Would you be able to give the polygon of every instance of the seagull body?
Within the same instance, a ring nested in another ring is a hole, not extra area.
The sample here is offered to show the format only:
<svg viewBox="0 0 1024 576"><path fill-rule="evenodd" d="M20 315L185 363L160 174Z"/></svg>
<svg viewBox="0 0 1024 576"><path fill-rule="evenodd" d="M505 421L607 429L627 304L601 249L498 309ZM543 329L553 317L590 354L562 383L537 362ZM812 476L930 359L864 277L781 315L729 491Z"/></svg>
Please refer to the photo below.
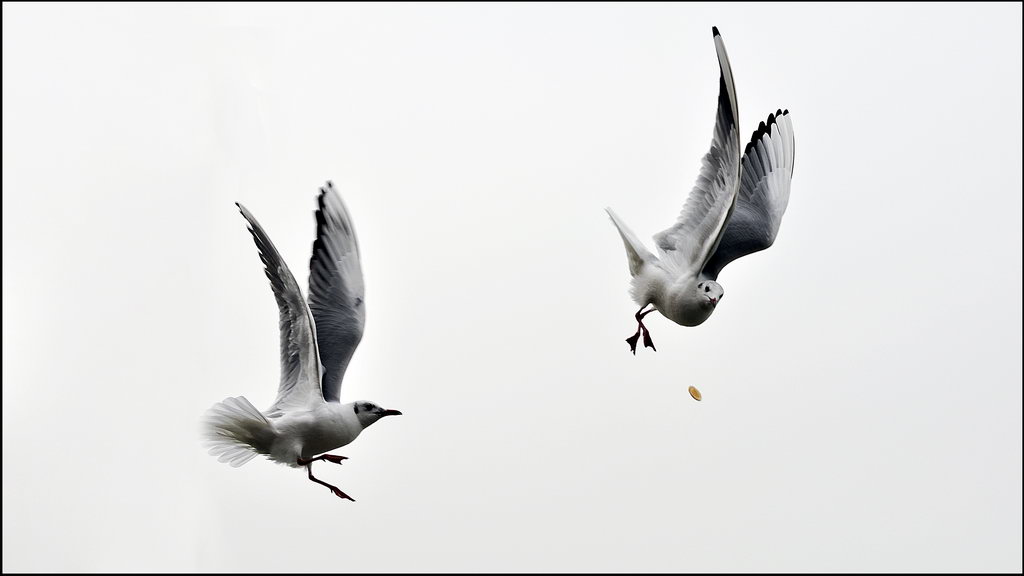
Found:
<svg viewBox="0 0 1024 576"><path fill-rule="evenodd" d="M364 288L356 236L348 211L332 184L328 182L320 191L316 215L317 235L310 264L310 298L307 302L292 274L262 227L244 206L238 205L258 248L280 311L281 375L277 398L271 408L261 413L243 396L225 399L208 410L204 420L204 440L217 460L238 467L260 454L276 462L293 467L306 467L310 480L328 487L336 496L353 500L341 490L314 477L311 466L313 461L324 460L339 464L345 457L323 453L349 444L364 430L382 417L402 414L396 410L386 410L368 401L340 403L339 394L344 372L362 336L365 322Z"/></svg>
<svg viewBox="0 0 1024 576"><path fill-rule="evenodd" d="M294 467L300 467L299 460L308 460L319 454L331 451L351 443L363 431L363 426L354 411L355 403L340 404L325 402L308 410L289 412L273 421L276 434L267 451L270 459Z"/></svg>
<svg viewBox="0 0 1024 576"><path fill-rule="evenodd" d="M634 354L639 337L643 336L645 346L655 348L642 318L655 310L682 326L698 326L709 318L725 293L717 278L723 267L737 258L768 248L774 241L788 202L794 155L793 133L788 111L779 110L759 125L741 156L736 93L730 64L718 28L712 28L720 67L720 87L715 128L711 148L704 158L700 175L675 224L654 237L658 257L650 252L622 220L609 207L608 212L624 243L631 275L631 296L640 307L635 316L638 323L638 332L626 340Z"/></svg>

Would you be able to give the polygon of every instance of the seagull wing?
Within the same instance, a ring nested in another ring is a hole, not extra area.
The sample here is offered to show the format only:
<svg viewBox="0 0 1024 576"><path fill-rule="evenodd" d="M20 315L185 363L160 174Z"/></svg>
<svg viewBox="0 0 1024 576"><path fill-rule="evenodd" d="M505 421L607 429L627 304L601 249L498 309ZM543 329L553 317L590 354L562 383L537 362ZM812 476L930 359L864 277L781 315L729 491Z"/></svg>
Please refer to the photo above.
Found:
<svg viewBox="0 0 1024 576"><path fill-rule="evenodd" d="M793 173L795 143L789 110L780 110L768 117L767 122L761 122L745 149L742 165L741 185L735 208L715 252L704 268L703 275L716 280L723 267L737 258L768 248L774 242L789 200L791 178Z"/></svg>
<svg viewBox="0 0 1024 576"><path fill-rule="evenodd" d="M264 230L250 212L240 204L236 204L249 224L249 228L258 249L279 308L280 345L281 353L281 376L277 398L266 414L271 417L279 416L288 408L307 407L323 400L319 384L321 371L313 317L292 274Z"/></svg>
<svg viewBox="0 0 1024 576"><path fill-rule="evenodd" d="M700 174L675 224L654 236L663 263L677 274L697 275L714 252L734 205L740 178L740 143L738 127L738 110L733 77L724 44L718 31L715 27L713 31L720 68L720 87L716 121L711 148L704 158Z"/></svg>
<svg viewBox="0 0 1024 576"><path fill-rule="evenodd" d="M322 389L324 400L338 403L341 384L347 367L363 335L365 320L364 285L357 240L351 217L344 203L331 182L327 182L326 186L320 189L316 214L317 234L310 263L310 309L315 320L324 371Z"/></svg>

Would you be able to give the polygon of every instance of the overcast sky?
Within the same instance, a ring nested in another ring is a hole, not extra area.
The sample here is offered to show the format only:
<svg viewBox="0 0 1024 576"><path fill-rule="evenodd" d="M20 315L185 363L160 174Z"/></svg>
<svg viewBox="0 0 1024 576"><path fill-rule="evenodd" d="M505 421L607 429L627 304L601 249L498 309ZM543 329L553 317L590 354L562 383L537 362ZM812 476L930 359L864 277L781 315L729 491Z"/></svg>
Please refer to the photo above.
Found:
<svg viewBox="0 0 1024 576"><path fill-rule="evenodd" d="M1021 5L190 5L4 5L3 10L3 570L480 571L1021 571L1021 319ZM318 464L318 475L357 499L343 502L296 471L259 458L237 470L216 462L198 444L198 420L207 406L239 394L265 409L275 397L279 374L277 307L235 200L255 213L305 288L317 186L333 179L354 216L362 251L368 315L365 336L345 377L342 400L368 399L406 414L375 425L338 453L351 457L342 467ZM686 329L656 315L647 320L658 348L630 354L624 339L635 331L624 247L603 209L612 205L644 241L674 222L710 143L719 81L711 25L720 28L733 66L744 138L777 107L791 110L797 149L791 200L774 247L731 264L719 278L727 296L706 324Z"/></svg>

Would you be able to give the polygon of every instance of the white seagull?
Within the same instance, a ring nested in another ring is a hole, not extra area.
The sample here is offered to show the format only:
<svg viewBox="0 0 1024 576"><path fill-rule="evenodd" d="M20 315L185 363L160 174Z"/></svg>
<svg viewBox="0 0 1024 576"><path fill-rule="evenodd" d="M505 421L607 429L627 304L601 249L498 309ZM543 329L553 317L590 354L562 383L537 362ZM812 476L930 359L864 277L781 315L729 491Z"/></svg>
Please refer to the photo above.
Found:
<svg viewBox="0 0 1024 576"><path fill-rule="evenodd" d="M675 224L653 237L660 257L649 252L619 217L608 207L608 213L624 241L631 277L631 296L640 307L635 316L638 323L637 332L627 340L633 353L642 333L645 347L655 348L642 317L655 310L681 326L696 326L708 319L725 293L716 280L723 267L737 258L768 248L774 241L788 203L794 160L794 137L788 110L779 110L758 126L741 157L737 102L731 67L718 28L712 27L720 68L720 88L716 121L711 148L704 158L701 172Z"/></svg>
<svg viewBox="0 0 1024 576"><path fill-rule="evenodd" d="M364 285L357 240L350 215L332 183L328 181L320 191L316 214L317 234L310 263L310 294L308 306L294 277L264 230L244 205L236 204L248 223L276 299L280 314L281 376L276 401L266 412L260 412L244 397L228 398L210 408L204 418L204 439L213 456L237 468L261 453L274 461L293 467L305 467L311 481L324 485L340 498L354 500L338 488L314 477L311 468L313 461L323 460L339 464L347 457L324 453L350 443L366 428L383 417L402 414L366 401L341 404L339 393L344 373L364 331L365 319Z"/></svg>

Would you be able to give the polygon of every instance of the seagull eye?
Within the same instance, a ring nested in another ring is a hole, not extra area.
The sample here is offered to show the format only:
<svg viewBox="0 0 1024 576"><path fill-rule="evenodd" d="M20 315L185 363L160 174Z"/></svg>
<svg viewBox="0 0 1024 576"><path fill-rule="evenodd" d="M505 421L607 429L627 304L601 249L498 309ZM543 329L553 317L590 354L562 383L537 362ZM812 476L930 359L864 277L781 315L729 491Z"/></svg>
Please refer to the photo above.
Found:
<svg viewBox="0 0 1024 576"><path fill-rule="evenodd" d="M704 290L705 292L709 292L710 291L710 287L705 287Z"/></svg>

